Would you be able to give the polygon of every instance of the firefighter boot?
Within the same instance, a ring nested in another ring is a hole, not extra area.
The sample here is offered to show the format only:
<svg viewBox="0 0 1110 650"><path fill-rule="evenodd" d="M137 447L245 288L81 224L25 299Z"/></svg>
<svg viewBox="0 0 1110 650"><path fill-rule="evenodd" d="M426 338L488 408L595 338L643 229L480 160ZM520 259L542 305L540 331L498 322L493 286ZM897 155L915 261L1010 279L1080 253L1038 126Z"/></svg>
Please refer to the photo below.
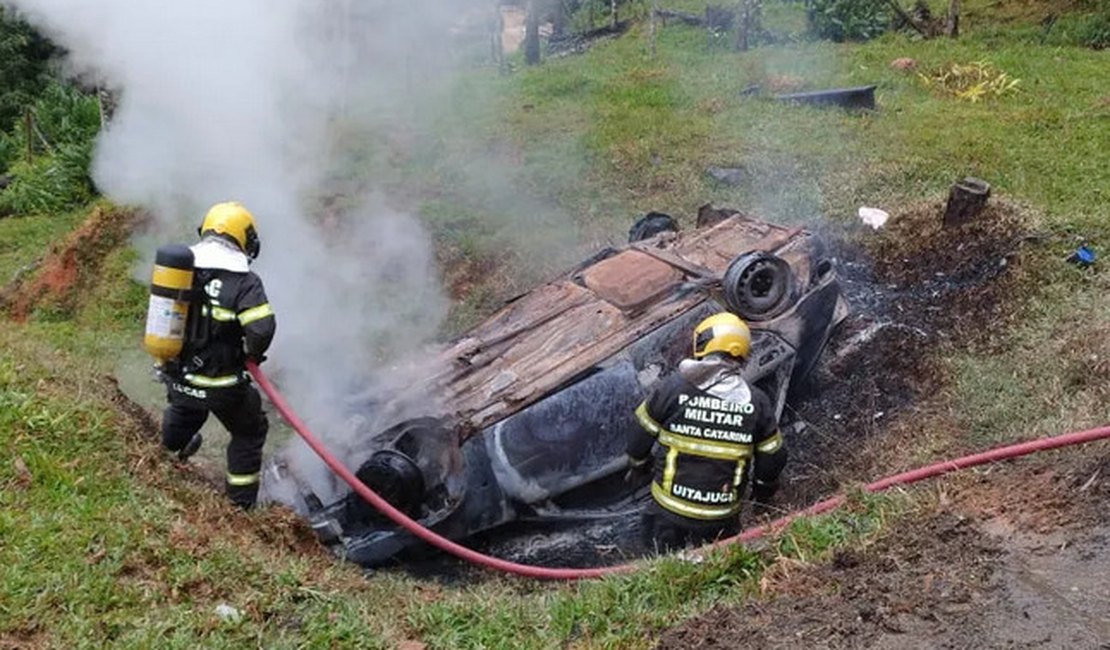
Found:
<svg viewBox="0 0 1110 650"><path fill-rule="evenodd" d="M244 510L251 510L255 507L259 490L259 484L257 481L247 484L238 484L229 479L225 487L226 494L230 501L239 507Z"/></svg>
<svg viewBox="0 0 1110 650"><path fill-rule="evenodd" d="M178 451L177 456L179 461L185 461L196 453L203 443L203 438L200 432L196 432L181 450Z"/></svg>

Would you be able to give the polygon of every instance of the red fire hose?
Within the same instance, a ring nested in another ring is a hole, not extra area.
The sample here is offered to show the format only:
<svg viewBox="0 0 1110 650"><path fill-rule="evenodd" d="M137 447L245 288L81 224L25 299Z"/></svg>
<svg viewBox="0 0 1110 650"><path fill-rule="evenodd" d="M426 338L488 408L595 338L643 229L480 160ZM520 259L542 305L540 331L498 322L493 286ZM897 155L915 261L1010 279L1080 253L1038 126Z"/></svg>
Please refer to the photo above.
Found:
<svg viewBox="0 0 1110 650"><path fill-rule="evenodd" d="M395 508L363 483L322 445L254 362L247 361L247 369L281 414L321 459L361 497L403 529L433 546L473 564L530 578L554 580L574 580L628 572L636 568L634 564L582 569L540 567L516 563L482 554L443 537L428 529ZM894 486L909 484L957 470L1052 449L1110 438L1110 426L1020 443L934 464L888 477L867 485L863 489L869 492L879 492ZM798 517L820 514L835 509L844 503L846 497L838 496L820 502L800 511L717 542L707 548L718 548L742 541L750 541L782 528Z"/></svg>

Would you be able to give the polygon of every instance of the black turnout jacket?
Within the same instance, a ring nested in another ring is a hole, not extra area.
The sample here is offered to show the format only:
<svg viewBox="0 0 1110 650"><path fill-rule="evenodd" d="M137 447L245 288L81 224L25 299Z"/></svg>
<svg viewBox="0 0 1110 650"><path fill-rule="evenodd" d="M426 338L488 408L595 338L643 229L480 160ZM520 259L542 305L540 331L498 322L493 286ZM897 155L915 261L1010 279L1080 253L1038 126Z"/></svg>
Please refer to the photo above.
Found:
<svg viewBox="0 0 1110 650"><path fill-rule="evenodd" d="M743 492L751 474L757 498L772 494L786 461L786 449L776 423L772 402L763 391L742 381L735 363L708 359L699 361L685 360L678 371L660 382L635 412L641 428L631 434L627 449L632 466L646 464L654 447L652 495L659 506L678 517L698 520L720 520L736 515L740 509Z"/></svg>
<svg viewBox="0 0 1110 650"><path fill-rule="evenodd" d="M276 323L274 313L268 301L261 279L249 269L246 256L221 240L207 238L193 248L196 259L193 285L195 298L189 313L189 331L180 359L183 378L188 384L200 388L219 388L237 385L246 379L245 360L249 357L260 361L275 335Z"/></svg>

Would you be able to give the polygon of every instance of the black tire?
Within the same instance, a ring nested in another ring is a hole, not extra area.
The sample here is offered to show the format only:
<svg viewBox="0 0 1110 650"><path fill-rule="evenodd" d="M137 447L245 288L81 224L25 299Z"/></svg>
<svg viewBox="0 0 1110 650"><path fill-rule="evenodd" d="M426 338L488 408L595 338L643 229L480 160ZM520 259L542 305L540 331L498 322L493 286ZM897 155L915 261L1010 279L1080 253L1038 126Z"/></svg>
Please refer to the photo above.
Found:
<svg viewBox="0 0 1110 650"><path fill-rule="evenodd" d="M664 213L656 212L649 212L634 223L629 231L628 242L633 243L647 239L664 232L678 232L678 225L674 218Z"/></svg>
<svg viewBox="0 0 1110 650"><path fill-rule="evenodd" d="M729 309L747 321L765 321L780 315L794 305L797 300L797 290L793 272L788 264L777 256L763 252L743 254L733 261L726 271L723 280L724 299Z"/></svg>
<svg viewBox="0 0 1110 650"><path fill-rule="evenodd" d="M425 482L420 468L407 454L391 449L383 449L375 453L359 467L356 476L371 489L399 510L414 518L419 516L425 490ZM353 521L371 522L384 517L353 491L348 495L347 510L348 517Z"/></svg>

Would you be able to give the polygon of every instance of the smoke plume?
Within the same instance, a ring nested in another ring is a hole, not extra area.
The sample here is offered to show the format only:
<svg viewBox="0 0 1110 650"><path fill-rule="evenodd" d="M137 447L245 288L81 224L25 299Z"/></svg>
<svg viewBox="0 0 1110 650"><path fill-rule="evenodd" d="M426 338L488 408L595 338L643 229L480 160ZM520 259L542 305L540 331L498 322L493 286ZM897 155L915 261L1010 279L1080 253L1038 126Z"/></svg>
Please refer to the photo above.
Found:
<svg viewBox="0 0 1110 650"><path fill-rule="evenodd" d="M387 0L320 2L313 0L182 0L159 2L128 0L5 0L65 49L73 71L118 93L118 109L97 143L93 176L100 190L118 202L144 206L156 217L158 240L183 239L193 233L208 205L225 200L242 200L256 215L263 244L255 270L262 276L279 322L269 366L309 420L323 431L340 431L338 400L390 359L390 351L414 349L435 334L449 306L438 281L433 248L425 227L363 173L351 169L352 142L404 117L407 107L418 106L449 81L459 27L485 19L492 3L466 0Z"/></svg>

